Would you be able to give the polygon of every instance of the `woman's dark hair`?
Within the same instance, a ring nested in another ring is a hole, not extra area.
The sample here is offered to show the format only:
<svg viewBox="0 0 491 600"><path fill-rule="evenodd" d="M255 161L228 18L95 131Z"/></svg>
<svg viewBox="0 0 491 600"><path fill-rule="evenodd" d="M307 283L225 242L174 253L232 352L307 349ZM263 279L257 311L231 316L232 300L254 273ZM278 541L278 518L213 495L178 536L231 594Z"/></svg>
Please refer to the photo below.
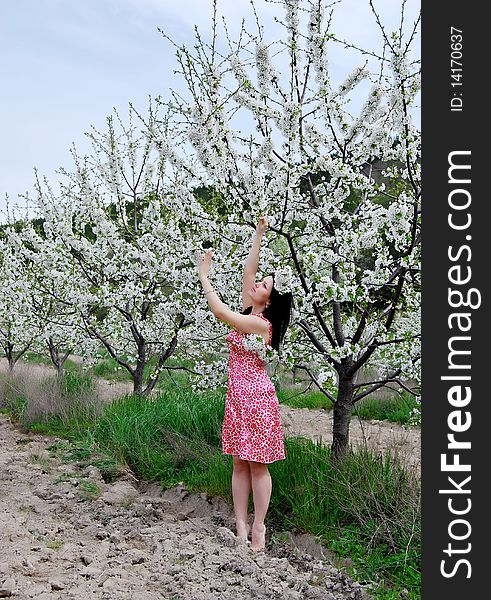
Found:
<svg viewBox="0 0 491 600"><path fill-rule="evenodd" d="M272 325L272 338L271 345L275 350L279 351L279 347L283 339L290 322L293 300L293 296L291 292L281 293L274 287L274 273L269 274L273 277L273 285L270 297L270 304L266 306L262 313L264 317L270 321ZM251 305L244 310L242 314L249 314L253 311Z"/></svg>

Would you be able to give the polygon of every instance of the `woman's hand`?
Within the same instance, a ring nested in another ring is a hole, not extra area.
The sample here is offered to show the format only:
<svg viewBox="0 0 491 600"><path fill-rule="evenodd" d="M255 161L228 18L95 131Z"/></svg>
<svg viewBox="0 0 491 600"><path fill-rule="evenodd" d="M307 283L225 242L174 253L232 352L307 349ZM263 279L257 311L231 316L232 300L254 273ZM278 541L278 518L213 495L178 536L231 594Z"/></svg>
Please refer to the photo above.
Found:
<svg viewBox="0 0 491 600"><path fill-rule="evenodd" d="M199 277L207 277L211 266L212 260L212 250L208 249L202 254L197 253L198 259L198 263Z"/></svg>
<svg viewBox="0 0 491 600"><path fill-rule="evenodd" d="M267 217L265 216L261 216L256 227L256 232L262 236L268 227Z"/></svg>

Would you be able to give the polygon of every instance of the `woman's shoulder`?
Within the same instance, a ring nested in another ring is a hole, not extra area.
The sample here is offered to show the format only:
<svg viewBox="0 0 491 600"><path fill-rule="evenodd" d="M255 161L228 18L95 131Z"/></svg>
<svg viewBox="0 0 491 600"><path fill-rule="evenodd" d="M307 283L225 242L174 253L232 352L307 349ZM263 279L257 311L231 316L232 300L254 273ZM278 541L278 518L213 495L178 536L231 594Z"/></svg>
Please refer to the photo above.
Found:
<svg viewBox="0 0 491 600"><path fill-rule="evenodd" d="M271 321L261 313L251 313L254 314L256 316L258 316L268 324L268 330L269 338L269 342L271 342L272 334L273 327Z"/></svg>
<svg viewBox="0 0 491 600"><path fill-rule="evenodd" d="M261 313L251 313L251 315L258 316L265 320L271 325L271 321Z"/></svg>

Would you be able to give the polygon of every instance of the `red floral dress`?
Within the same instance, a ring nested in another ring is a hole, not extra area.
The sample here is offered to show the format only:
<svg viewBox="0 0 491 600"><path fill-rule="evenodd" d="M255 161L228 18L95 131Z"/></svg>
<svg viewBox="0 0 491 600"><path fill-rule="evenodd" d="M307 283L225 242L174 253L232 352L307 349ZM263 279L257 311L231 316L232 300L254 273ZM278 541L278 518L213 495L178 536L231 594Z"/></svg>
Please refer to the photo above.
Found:
<svg viewBox="0 0 491 600"><path fill-rule="evenodd" d="M228 370L228 386L225 404L225 411L222 432L222 446L223 454L233 454L244 460L265 463L269 463L286 458L284 448L279 406L274 385L266 372L264 362L255 350L249 350L244 347L243 338L247 335L232 329L227 336L226 340L230 350ZM261 313L250 313L265 319L269 324L269 342L271 342L272 325Z"/></svg>

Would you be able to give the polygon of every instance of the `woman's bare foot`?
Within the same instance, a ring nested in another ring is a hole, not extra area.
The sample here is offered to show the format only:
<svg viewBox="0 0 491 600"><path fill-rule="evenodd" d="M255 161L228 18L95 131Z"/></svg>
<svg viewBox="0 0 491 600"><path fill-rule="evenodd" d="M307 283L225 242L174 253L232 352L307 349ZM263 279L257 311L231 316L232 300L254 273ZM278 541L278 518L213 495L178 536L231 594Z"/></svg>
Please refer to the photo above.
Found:
<svg viewBox="0 0 491 600"><path fill-rule="evenodd" d="M252 539L251 550L256 551L260 551L265 549L265 540L266 528L264 524L260 525L253 524L252 531Z"/></svg>
<svg viewBox="0 0 491 600"><path fill-rule="evenodd" d="M236 526L237 534L237 539L249 542L248 538L250 531L250 525L247 524L246 526L242 525Z"/></svg>

